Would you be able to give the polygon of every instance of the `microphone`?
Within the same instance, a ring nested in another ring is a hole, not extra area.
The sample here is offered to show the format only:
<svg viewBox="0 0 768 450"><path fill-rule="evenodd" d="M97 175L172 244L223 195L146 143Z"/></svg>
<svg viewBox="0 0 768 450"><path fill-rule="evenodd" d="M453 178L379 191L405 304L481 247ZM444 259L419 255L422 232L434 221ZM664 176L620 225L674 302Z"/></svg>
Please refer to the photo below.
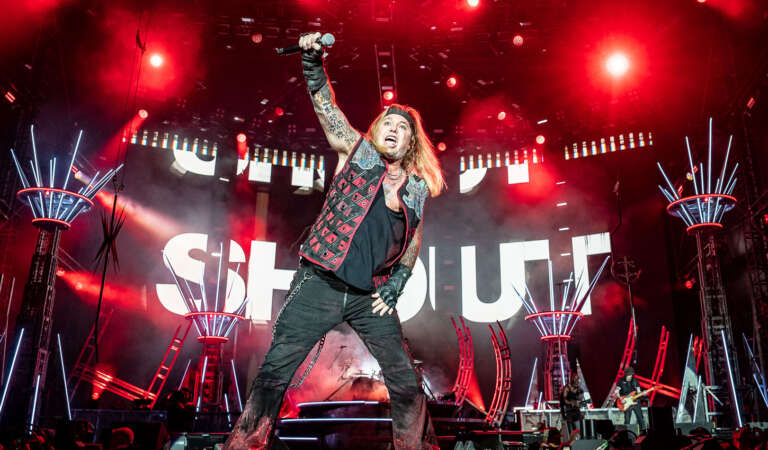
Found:
<svg viewBox="0 0 768 450"><path fill-rule="evenodd" d="M280 48L275 48L277 54L281 55L285 55L297 53L301 51L301 47L297 44L293 44L288 46ZM323 47L332 47L335 42L335 38L331 33L326 33L316 40L316 43L318 43Z"/></svg>

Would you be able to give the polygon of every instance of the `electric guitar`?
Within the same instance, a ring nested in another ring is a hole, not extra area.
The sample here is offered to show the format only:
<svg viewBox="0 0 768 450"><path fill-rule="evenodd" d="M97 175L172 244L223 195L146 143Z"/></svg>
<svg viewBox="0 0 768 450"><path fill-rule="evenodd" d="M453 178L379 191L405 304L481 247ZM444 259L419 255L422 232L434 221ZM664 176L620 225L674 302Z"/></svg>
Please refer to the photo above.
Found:
<svg viewBox="0 0 768 450"><path fill-rule="evenodd" d="M647 395L653 391L659 388L659 386L655 386L648 389L635 394L630 394L617 398L616 403L617 408L622 412L637 404L636 400L642 397Z"/></svg>

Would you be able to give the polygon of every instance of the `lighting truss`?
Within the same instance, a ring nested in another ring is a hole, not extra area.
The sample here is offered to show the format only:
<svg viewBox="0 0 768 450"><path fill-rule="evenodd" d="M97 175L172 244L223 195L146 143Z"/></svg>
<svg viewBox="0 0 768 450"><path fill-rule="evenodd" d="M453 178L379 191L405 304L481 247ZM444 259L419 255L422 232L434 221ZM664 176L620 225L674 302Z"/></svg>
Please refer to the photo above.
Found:
<svg viewBox="0 0 768 450"><path fill-rule="evenodd" d="M671 215L681 218L686 225L689 233L697 230L709 228L723 228L722 221L724 214L735 207L737 200L732 196L737 180L736 174L739 164L735 164L730 176L726 177L728 160L733 139L732 135L730 136L724 162L713 186L712 179L712 117L709 121L708 156L706 168L702 161L695 165L692 156L689 138L685 139L691 179L694 187L694 195L682 197L680 193L671 182L659 162L656 163L669 189L663 187L659 184L659 189L668 201L667 212Z"/></svg>
<svg viewBox="0 0 768 450"><path fill-rule="evenodd" d="M226 312L224 309L226 301L226 295L224 301L219 301L223 252L223 243L219 243L219 251L218 274L216 284L216 294L213 302L209 302L203 278L199 282L199 296L194 294L189 284L185 281L183 286L167 255L163 255L166 267L170 270L172 276L187 309L187 313L183 316L188 320L192 320L198 334L198 340L204 340L226 342L228 337L238 320L244 320L243 314L247 305L247 296L234 312ZM238 264L235 271L240 269ZM198 307L198 300L201 305Z"/></svg>
<svg viewBox="0 0 768 450"><path fill-rule="evenodd" d="M529 289L524 285L525 295L513 288L521 301L528 314L524 319L534 324L540 334L541 340L545 341L550 340L569 339L576 324L583 316L581 310L595 286L606 266L611 255L607 255L596 274L591 281L587 289L577 298L578 288L571 289L573 274L568 279L563 290L560 307L556 308L554 297L554 290L551 261L549 261L549 272L550 310L539 310ZM580 277L577 286L581 284L582 277Z"/></svg>
<svg viewBox="0 0 768 450"><path fill-rule="evenodd" d="M206 139L186 137L161 131L143 130L134 132L129 138L123 138L131 144L160 149L192 152L199 156L216 157L219 151L220 144L216 142L210 142ZM325 171L325 156L292 151L269 148L256 144L250 153L252 154L251 161L279 166L315 169Z"/></svg>
<svg viewBox="0 0 768 450"><path fill-rule="evenodd" d="M27 177L13 149L11 149L12 158L22 184L22 188L17 194L22 201L28 204L34 216L33 223L39 225L46 224L61 228L68 229L75 218L81 213L88 210L94 206L93 198L124 165L120 164L116 169L110 169L100 177L99 171L91 178L89 183L75 192L67 189L74 162L82 136L82 129L79 133L70 162L65 175L63 185L56 186L56 169L57 157L49 159L48 178L47 184L39 165L33 124L30 129L33 152L33 158L30 162L33 185Z"/></svg>
<svg viewBox="0 0 768 450"><path fill-rule="evenodd" d="M607 137L603 137L597 140L575 142L570 145L564 145L564 159L569 160L609 153L653 146L653 137L652 132L648 131L647 133L641 132L636 133L632 132L625 134L612 135Z"/></svg>
<svg viewBox="0 0 768 450"><path fill-rule="evenodd" d="M471 155L466 156L461 156L459 162L459 169L461 173L467 170L489 168L497 168L529 163L536 164L544 162L544 154L535 148L529 150L524 148L519 150L505 151L502 158L501 152Z"/></svg>

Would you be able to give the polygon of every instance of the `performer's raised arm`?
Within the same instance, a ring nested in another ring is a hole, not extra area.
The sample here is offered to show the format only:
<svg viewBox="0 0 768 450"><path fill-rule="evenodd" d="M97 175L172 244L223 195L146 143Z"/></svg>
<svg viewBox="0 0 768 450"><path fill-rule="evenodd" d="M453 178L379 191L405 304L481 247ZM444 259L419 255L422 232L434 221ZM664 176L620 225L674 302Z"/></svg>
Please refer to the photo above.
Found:
<svg viewBox="0 0 768 450"><path fill-rule="evenodd" d="M302 49L302 67L311 97L314 109L318 116L319 120L330 146L339 153L339 161L338 168L342 167L347 156L352 150L361 134L353 128L335 101L335 96L323 66L322 51L320 45L316 42L322 33L310 33L302 36L299 41L299 45Z"/></svg>

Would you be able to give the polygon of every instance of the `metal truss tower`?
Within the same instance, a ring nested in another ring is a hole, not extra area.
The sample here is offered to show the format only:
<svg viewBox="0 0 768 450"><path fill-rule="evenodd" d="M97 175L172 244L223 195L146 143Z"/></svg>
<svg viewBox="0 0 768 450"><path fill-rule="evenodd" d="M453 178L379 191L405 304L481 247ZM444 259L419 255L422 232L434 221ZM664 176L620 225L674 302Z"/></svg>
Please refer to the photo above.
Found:
<svg viewBox="0 0 768 450"><path fill-rule="evenodd" d="M729 171L728 164L733 135L730 137L723 165L718 173L712 169L712 118L709 122L708 156L706 163L694 163L688 138L686 138L687 153L694 193L685 196L675 188L660 165L657 165L667 184L668 189L658 186L669 202L666 212L683 220L687 227L686 231L695 236L697 246L699 291L705 379L709 393L707 399L710 418L715 420L719 427L742 427L742 420L737 383L741 384L730 318L721 273L718 255L718 245L714 232L723 228L722 221L725 214L736 206L737 199L731 195L736 187L738 163Z"/></svg>
<svg viewBox="0 0 768 450"><path fill-rule="evenodd" d="M20 312L16 322L12 360L5 366L9 368L0 400L0 420L12 427L22 427L29 433L35 428L42 409L42 400L48 366L55 294L55 282L61 231L68 229L79 214L92 208L94 204L92 199L122 166L108 171L100 178L96 177L89 179L87 184L76 191L68 188L69 181L82 133L78 137L69 166L62 164L66 169L63 184L56 184L56 158L51 158L46 175L39 165L33 127L30 126L30 135L33 152L31 184L13 150L10 151L23 188L16 193L21 203L28 205L34 217L32 221L39 231L28 280L24 290Z"/></svg>

